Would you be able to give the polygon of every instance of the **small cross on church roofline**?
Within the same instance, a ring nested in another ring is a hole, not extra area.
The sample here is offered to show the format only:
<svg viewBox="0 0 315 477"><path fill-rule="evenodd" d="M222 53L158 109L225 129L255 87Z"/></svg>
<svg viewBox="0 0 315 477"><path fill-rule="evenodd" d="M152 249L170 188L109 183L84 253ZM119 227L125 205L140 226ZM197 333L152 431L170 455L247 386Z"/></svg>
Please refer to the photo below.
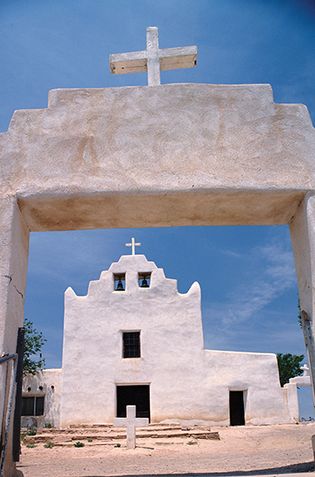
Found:
<svg viewBox="0 0 315 477"><path fill-rule="evenodd" d="M181 68L191 68L197 65L197 46L180 47L159 49L158 32L158 27L148 27L146 31L146 50L140 51L117 54L110 55L110 68L112 73L117 74L121 74L141 72L147 71L148 75L148 86L160 85L160 70L169 70Z"/></svg>
<svg viewBox="0 0 315 477"><path fill-rule="evenodd" d="M137 246L141 246L141 243L140 242L136 242L134 237L133 236L130 243L126 243L125 246L130 247L131 247L131 255L136 255L136 248Z"/></svg>

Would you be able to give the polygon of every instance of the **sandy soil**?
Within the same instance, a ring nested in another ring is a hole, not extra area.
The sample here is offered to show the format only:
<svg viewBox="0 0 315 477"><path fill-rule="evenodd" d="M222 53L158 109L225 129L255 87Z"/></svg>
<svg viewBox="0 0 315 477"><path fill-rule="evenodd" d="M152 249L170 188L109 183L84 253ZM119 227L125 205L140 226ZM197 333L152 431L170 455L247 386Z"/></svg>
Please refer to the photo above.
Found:
<svg viewBox="0 0 315 477"><path fill-rule="evenodd" d="M85 447L81 448L69 447L56 447L49 449L44 448L42 443L33 448L28 448L23 445L21 460L18 468L23 471L25 477L101 477L115 475L211 473L246 473L250 471L254 473L268 473L303 472L314 470L311 463L313 456L311 444L311 437L315 432L315 423L253 427L211 428L220 432L221 441L205 440L200 440L193 444L194 440L184 439L149 439L137 441L138 447L134 450L128 450L123 447L114 447L114 444L100 445L96 441L91 443L85 442Z"/></svg>

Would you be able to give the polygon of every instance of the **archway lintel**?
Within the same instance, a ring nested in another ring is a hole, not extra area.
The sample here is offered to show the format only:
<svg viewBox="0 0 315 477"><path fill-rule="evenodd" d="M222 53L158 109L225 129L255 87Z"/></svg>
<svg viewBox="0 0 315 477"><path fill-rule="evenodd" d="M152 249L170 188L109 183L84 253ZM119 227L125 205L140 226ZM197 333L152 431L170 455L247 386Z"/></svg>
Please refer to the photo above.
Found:
<svg viewBox="0 0 315 477"><path fill-rule="evenodd" d="M246 191L235 190L231 191L206 191L194 190L183 192L158 191L151 193L120 192L89 194L72 193L64 194L45 194L18 198L18 203L24 219L31 231L66 230L104 228L120 228L201 225L270 225L289 224L307 193L303 191L256 190Z"/></svg>

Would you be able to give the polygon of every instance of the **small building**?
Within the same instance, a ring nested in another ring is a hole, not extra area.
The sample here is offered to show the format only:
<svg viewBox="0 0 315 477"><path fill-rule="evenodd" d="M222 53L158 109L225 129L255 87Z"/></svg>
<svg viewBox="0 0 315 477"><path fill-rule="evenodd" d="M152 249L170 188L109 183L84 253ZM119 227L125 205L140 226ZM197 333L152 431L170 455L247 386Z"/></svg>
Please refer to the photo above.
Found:
<svg viewBox="0 0 315 477"><path fill-rule="evenodd" d="M290 415L287 389L280 387L276 355L269 353L251 353L208 350L204 346L201 310L201 291L198 282L193 283L187 293L178 293L176 280L165 277L164 271L141 254L124 255L107 270L102 272L99 279L90 282L86 296L77 296L71 287L65 293L63 359L61 369L47 369L35 376L26 377L23 384L23 423L37 418L39 425L48 424L64 427L71 425L112 423L116 417L125 417L126 405L136 404L137 417L148 417L152 423L169 423L221 425L270 424L291 422L295 420L295 416Z"/></svg>

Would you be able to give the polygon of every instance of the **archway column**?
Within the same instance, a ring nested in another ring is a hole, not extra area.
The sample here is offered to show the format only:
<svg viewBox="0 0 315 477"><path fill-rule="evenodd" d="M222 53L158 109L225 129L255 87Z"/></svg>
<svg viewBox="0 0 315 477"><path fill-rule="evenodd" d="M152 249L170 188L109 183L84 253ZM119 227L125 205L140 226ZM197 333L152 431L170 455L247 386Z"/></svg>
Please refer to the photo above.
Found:
<svg viewBox="0 0 315 477"><path fill-rule="evenodd" d="M305 197L299 206L297 212L292 220L290 225L292 244L294 252L297 277L299 292L300 305L302 312L302 325L307 347L308 358L311 374L313 393L313 400L315 405L314 397L315 373L315 348L314 344L315 328L315 233L315 193L310 191Z"/></svg>
<svg viewBox="0 0 315 477"><path fill-rule="evenodd" d="M7 353L15 353L16 349L17 335L18 329L23 323L25 290L29 241L29 231L24 221L20 211L15 197L7 197L0 200L0 354ZM0 367L0 429L2 429L3 421L3 414L6 396L4 392L6 385L7 365L3 363ZM10 436L9 440L8 457L5 464L5 476L11 477L15 475L15 466L10 456L12 440Z"/></svg>

